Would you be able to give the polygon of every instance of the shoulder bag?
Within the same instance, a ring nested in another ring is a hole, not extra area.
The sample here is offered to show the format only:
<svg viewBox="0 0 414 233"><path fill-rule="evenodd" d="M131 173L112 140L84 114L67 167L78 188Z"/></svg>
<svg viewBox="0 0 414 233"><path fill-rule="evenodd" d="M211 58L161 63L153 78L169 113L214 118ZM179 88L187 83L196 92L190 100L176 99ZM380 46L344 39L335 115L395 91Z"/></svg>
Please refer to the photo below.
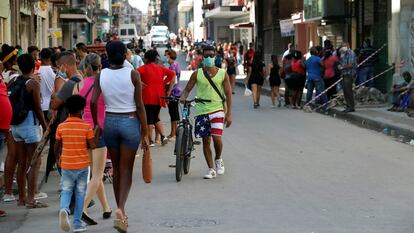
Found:
<svg viewBox="0 0 414 233"><path fill-rule="evenodd" d="M226 99L225 98L216 85L215 85L210 76L205 68L202 68L204 75L217 94L218 94L222 101L223 106L224 110L224 112L228 112L227 111Z"/></svg>

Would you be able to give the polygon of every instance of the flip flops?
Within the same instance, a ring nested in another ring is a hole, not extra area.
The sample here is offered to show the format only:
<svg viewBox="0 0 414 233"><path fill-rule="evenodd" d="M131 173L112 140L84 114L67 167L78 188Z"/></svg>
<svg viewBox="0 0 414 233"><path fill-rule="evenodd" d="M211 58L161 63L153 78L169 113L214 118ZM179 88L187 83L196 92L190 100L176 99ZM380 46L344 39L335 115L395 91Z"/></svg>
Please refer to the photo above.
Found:
<svg viewBox="0 0 414 233"><path fill-rule="evenodd" d="M47 208L48 206L48 204L37 201L36 201L32 203L26 203L26 208L31 209L43 208Z"/></svg>

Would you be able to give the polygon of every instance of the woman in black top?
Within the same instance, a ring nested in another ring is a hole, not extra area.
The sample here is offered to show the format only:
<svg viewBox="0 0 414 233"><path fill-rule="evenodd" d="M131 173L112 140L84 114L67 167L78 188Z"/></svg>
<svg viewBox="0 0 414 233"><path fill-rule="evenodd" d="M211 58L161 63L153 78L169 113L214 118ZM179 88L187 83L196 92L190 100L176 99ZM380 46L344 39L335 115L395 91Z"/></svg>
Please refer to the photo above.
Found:
<svg viewBox="0 0 414 233"><path fill-rule="evenodd" d="M280 96L279 89L281 83L280 74L279 76L280 64L279 66L277 55L272 55L271 57L272 63L268 65L269 78L269 82L271 89L271 98L273 107L277 106L276 105L275 102L277 96L278 99L278 107L281 107L281 100Z"/></svg>
<svg viewBox="0 0 414 233"><path fill-rule="evenodd" d="M266 73L265 65L262 60L262 57L260 52L256 52L254 55L253 61L251 67L252 67L249 76L249 84L251 85L253 94L254 108L256 108L260 106L260 102L261 90L264 82L264 78Z"/></svg>
<svg viewBox="0 0 414 233"><path fill-rule="evenodd" d="M225 61L226 61L227 73L229 76L231 82L232 90L232 94L235 94L234 89L235 91L235 87L236 73L237 75L236 69L237 65L235 64L237 63L236 58L237 54L231 50L230 49L228 56Z"/></svg>

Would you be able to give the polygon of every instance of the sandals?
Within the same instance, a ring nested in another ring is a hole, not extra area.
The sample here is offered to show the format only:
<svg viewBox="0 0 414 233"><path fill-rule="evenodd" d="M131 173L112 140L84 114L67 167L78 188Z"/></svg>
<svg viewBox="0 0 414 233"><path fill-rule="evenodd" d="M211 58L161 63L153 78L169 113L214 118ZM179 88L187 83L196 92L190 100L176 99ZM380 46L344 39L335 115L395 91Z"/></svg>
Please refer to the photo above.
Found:
<svg viewBox="0 0 414 233"><path fill-rule="evenodd" d="M119 210L118 210L115 212L116 218L114 221L114 228L120 233L127 233L128 223L128 217L124 217L121 211Z"/></svg>
<svg viewBox="0 0 414 233"><path fill-rule="evenodd" d="M48 204L37 201L36 201L32 203L27 203L26 206L27 209L34 209L41 208L45 208L49 207Z"/></svg>

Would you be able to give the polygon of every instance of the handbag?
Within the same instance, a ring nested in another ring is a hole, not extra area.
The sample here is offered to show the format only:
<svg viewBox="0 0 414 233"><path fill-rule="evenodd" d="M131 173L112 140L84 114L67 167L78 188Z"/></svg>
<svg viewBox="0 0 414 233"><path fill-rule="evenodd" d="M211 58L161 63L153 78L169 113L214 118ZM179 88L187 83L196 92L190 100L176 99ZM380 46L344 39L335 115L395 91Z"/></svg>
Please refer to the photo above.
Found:
<svg viewBox="0 0 414 233"><path fill-rule="evenodd" d="M152 161L149 148L143 148L142 168L142 173L144 182L147 183L151 183L152 179Z"/></svg>
<svg viewBox="0 0 414 233"><path fill-rule="evenodd" d="M227 112L227 106L225 101L227 100L225 98L216 85L215 85L210 76L205 68L202 68L204 75L217 94L218 94L222 101L223 106L224 110L224 112Z"/></svg>

